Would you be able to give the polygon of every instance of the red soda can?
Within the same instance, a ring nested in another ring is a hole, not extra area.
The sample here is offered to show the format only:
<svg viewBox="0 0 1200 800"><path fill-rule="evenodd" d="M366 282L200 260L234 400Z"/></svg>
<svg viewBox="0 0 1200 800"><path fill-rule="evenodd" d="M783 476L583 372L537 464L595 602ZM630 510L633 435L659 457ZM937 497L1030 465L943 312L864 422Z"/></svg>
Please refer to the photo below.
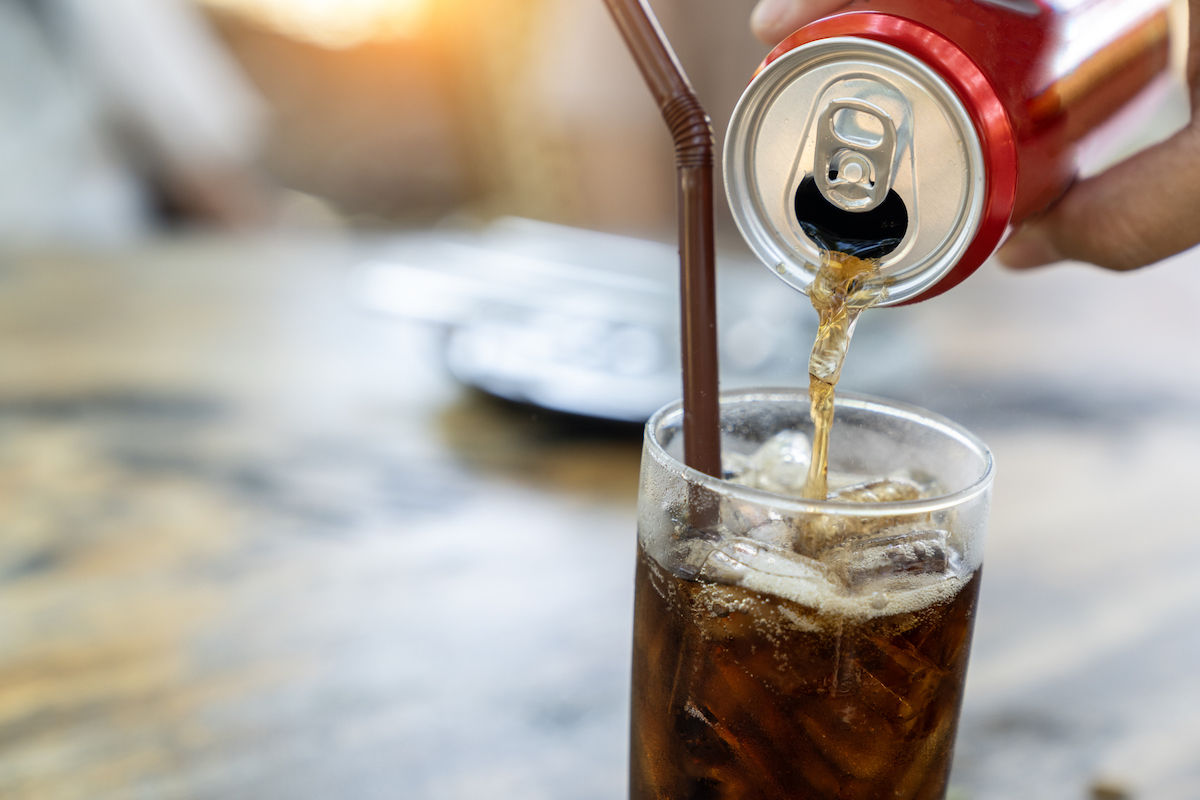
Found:
<svg viewBox="0 0 1200 800"><path fill-rule="evenodd" d="M839 13L799 29L769 54L740 100L731 119L723 157L726 188L734 218L752 250L785 281L804 292L819 267L822 249L832 247L878 258L889 292L882 305L907 304L939 295L961 282L989 257L1015 225L1050 205L1075 178L1080 150L1122 122L1118 114L1168 75L1170 0L856 0Z"/></svg>

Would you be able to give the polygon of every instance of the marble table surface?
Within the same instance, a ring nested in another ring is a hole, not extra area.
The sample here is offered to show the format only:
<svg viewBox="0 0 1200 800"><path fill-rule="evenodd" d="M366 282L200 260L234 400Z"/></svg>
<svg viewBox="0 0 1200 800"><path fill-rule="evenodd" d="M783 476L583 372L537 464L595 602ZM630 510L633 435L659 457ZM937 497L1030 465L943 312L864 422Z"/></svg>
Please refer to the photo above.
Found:
<svg viewBox="0 0 1200 800"><path fill-rule="evenodd" d="M624 797L628 670L639 433L636 427L583 422L489 399L455 384L440 370L435 333L357 310L346 294L346 270L360 255L346 241L230 240L191 236L110 252L5 252L0 267L0 797L24 800L355 798L581 800ZM877 324L903 329L919 349L919 371L893 395L943 412L976 430L994 449L998 464L985 579L951 793L953 800L1128 798L1192 800L1200 795L1200 514L1188 504L1200 500L1200 254L1190 253L1142 273L1116 276L1072 265L1020 276L990 265L950 295L914 307L876 312Z"/></svg>

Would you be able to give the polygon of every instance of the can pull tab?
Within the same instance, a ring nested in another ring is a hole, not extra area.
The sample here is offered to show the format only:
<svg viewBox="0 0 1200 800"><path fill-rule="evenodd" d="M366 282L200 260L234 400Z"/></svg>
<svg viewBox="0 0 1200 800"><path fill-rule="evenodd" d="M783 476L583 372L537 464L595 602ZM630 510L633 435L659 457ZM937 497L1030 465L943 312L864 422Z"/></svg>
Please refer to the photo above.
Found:
<svg viewBox="0 0 1200 800"><path fill-rule="evenodd" d="M816 137L814 165L814 178L820 193L831 203L847 211L864 212L875 208L886 198L892 185L897 142L896 125L888 114L875 105L856 98L843 98L830 101L820 113Z"/></svg>

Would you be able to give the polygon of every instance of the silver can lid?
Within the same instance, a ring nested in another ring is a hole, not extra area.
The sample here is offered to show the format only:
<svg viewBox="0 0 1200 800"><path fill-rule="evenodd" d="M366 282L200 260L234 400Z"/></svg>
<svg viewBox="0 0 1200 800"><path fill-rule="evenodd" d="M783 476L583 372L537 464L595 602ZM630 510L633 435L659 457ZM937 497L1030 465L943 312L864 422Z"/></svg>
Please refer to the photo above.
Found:
<svg viewBox="0 0 1200 800"><path fill-rule="evenodd" d="M981 143L968 112L952 88L926 64L898 48L868 39L837 37L806 43L780 56L758 74L738 102L728 130L723 157L727 196L737 225L754 253L786 282L805 293L819 267L824 246L819 240L874 242L888 293L882 305L900 304L925 292L955 266L969 247L980 224L987 186Z"/></svg>

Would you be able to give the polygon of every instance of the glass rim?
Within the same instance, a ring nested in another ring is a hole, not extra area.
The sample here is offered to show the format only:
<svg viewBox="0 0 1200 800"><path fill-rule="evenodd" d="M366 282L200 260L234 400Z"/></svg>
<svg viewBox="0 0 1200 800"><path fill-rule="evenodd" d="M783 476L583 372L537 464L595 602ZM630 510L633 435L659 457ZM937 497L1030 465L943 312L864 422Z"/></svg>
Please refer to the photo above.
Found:
<svg viewBox="0 0 1200 800"><path fill-rule="evenodd" d="M984 465L981 475L971 484L956 492L920 500L871 503L803 499L745 486L704 474L686 465L667 453L656 432L672 422L682 426L682 400L673 401L656 412L646 423L644 440L648 451L662 466L715 493L793 514L816 514L864 517L879 517L924 514L963 505L988 490L994 479L995 466L992 452L982 440L962 426L943 416L917 406L858 393L838 391L835 396L835 409L852 408L904 418L921 424L959 442L979 455ZM808 391L795 388L756 388L727 390L720 393L719 405L723 407L756 400L785 401L808 400Z"/></svg>

